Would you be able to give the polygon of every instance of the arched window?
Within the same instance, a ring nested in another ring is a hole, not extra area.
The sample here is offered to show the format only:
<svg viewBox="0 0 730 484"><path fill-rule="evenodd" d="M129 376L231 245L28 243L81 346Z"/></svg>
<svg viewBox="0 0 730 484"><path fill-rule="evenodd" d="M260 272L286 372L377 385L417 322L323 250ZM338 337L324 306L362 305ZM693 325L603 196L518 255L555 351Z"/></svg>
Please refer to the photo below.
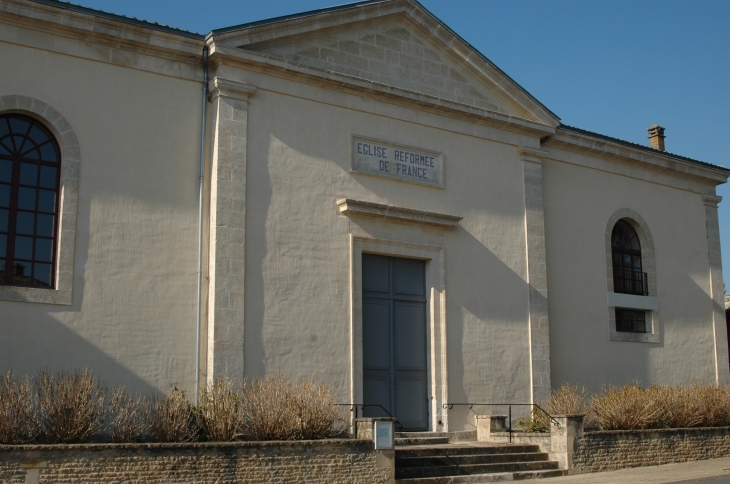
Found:
<svg viewBox="0 0 730 484"><path fill-rule="evenodd" d="M642 257L640 240L635 230L627 220L621 219L614 226L611 238L613 269L614 292L619 293L648 296L648 286L647 275L642 269ZM615 307L616 331L620 332L647 333L646 316L646 311Z"/></svg>
<svg viewBox="0 0 730 484"><path fill-rule="evenodd" d="M640 240L635 230L626 220L622 219L617 222L613 229L611 239L612 250L613 270L614 292L641 295L648 295L648 282L646 273L642 269L642 258Z"/></svg>
<svg viewBox="0 0 730 484"><path fill-rule="evenodd" d="M18 114L0 115L0 284L46 288L53 288L55 284L55 275L61 158L58 143L48 129L34 118Z"/></svg>

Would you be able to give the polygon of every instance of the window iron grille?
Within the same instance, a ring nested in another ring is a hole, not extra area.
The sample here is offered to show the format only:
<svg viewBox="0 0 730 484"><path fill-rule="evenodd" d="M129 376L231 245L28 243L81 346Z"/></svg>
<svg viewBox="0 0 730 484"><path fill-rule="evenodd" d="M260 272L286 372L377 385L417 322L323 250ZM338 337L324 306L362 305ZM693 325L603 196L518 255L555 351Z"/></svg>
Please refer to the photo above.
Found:
<svg viewBox="0 0 730 484"><path fill-rule="evenodd" d="M643 333L647 333L646 322L646 312L639 310L632 310L620 308L616 308L615 312L616 324L616 331L621 332Z"/></svg>
<svg viewBox="0 0 730 484"><path fill-rule="evenodd" d="M649 294L647 273L628 267L615 266L613 271L614 281L614 292L619 293L648 296Z"/></svg>

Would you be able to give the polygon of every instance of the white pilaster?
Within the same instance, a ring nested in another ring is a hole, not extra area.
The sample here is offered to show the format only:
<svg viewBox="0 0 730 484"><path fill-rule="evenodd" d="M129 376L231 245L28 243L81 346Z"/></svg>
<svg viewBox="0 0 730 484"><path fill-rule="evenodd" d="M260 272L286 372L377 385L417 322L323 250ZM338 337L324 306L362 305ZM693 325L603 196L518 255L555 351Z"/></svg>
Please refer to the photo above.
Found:
<svg viewBox="0 0 730 484"><path fill-rule="evenodd" d="M723 280L718 210L718 204L723 198L715 195L702 195L705 206L708 247L708 255L710 270L710 283L713 312L713 323L715 348L716 382L721 385L726 385L730 383L730 370L728 360L728 344L727 329L724 305L724 284Z"/></svg>
<svg viewBox="0 0 730 484"><path fill-rule="evenodd" d="M551 390L547 284L543 197L542 159L548 152L532 148L520 147L519 152L524 164L525 224L528 271L529 297L530 372L531 380L531 402L540 401L550 396Z"/></svg>
<svg viewBox="0 0 730 484"><path fill-rule="evenodd" d="M210 385L217 378L238 380L243 378L244 364L244 287L245 265L245 230L248 99L256 88L246 84L214 77L209 84L212 103L212 131L210 191L208 320L207 357L207 381Z"/></svg>

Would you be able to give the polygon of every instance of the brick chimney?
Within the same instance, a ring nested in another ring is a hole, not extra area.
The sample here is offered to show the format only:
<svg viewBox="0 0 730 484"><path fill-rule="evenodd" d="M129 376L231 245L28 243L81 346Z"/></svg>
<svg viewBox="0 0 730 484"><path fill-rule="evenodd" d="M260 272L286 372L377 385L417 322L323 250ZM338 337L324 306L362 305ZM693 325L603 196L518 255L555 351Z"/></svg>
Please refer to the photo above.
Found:
<svg viewBox="0 0 730 484"><path fill-rule="evenodd" d="M665 151L665 147L664 140L665 136L664 134L665 128L658 125L653 125L648 128L650 143L652 148L658 150Z"/></svg>

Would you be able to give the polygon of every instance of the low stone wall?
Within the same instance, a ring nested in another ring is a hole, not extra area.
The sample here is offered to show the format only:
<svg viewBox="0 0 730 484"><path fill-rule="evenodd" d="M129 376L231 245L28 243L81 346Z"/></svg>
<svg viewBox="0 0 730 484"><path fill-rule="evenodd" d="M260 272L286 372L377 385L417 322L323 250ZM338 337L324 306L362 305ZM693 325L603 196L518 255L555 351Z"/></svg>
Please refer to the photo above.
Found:
<svg viewBox="0 0 730 484"><path fill-rule="evenodd" d="M375 451L371 440L326 440L321 441L281 442L189 443L185 444L94 444L31 446L0 446L0 484L29 484L52 483L56 484L107 483L232 483L342 483L365 484L394 482L394 451Z"/></svg>
<svg viewBox="0 0 730 484"><path fill-rule="evenodd" d="M596 472L614 470L625 468L702 460L730 456L730 427L720 427L718 428L696 428L620 431L607 431L585 432L582 437L576 438L573 456L573 464L576 470L584 472Z"/></svg>

